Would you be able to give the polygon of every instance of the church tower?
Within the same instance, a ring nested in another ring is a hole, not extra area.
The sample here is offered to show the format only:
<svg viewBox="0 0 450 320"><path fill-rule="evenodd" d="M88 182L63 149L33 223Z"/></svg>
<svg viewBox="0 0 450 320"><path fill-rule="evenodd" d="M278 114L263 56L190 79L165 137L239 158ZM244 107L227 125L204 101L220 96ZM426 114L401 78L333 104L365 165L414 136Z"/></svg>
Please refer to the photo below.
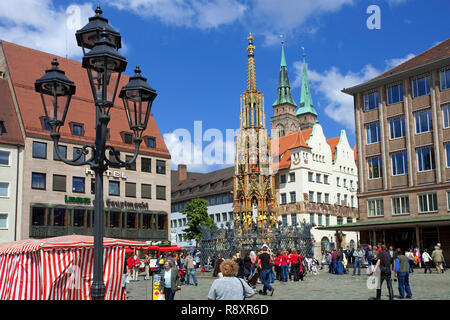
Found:
<svg viewBox="0 0 450 320"><path fill-rule="evenodd" d="M291 132L297 132L300 128L299 120L296 115L297 106L292 97L284 49L284 43L282 43L282 47L280 68L276 102L272 104L274 116L271 119L272 134L273 132L274 138L284 136Z"/></svg>
<svg viewBox="0 0 450 320"><path fill-rule="evenodd" d="M312 128L317 121L317 113L313 105L312 100L307 73L307 68L305 58L306 54L303 54L303 67L302 74L301 93L299 107L296 114L299 120L300 124L300 129L303 130L307 129Z"/></svg>
<svg viewBox="0 0 450 320"><path fill-rule="evenodd" d="M247 90L241 95L240 120L240 127L236 142L236 152L234 186L234 202L235 232L245 231L255 227L259 230L264 230L277 225L275 190L275 181L271 165L271 152L270 139L265 124L264 97L256 86L256 80L253 38L250 32L248 39L249 43L247 48L248 54L248 71Z"/></svg>

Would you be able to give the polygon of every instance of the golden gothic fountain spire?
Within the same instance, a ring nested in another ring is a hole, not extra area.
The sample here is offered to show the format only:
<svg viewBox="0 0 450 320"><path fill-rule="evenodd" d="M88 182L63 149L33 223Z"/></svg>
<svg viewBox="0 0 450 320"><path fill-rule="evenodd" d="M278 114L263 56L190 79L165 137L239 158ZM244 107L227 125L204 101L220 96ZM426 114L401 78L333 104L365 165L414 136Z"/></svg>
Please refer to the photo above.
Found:
<svg viewBox="0 0 450 320"><path fill-rule="evenodd" d="M247 48L248 54L248 73L247 90L250 91L255 91L256 89L256 82L255 65L254 54L255 46L253 45L253 41L254 39L251 33L250 33L248 38L249 44Z"/></svg>

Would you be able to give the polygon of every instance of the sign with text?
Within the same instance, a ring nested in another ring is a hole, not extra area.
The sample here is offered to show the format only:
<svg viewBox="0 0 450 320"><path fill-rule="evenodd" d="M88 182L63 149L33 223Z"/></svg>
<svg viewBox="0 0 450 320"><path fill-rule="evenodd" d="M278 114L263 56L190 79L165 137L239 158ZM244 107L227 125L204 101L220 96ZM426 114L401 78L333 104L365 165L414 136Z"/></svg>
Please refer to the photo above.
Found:
<svg viewBox="0 0 450 320"><path fill-rule="evenodd" d="M159 290L159 287L161 279L161 275L160 274L156 274L153 276L153 280L152 293L153 299L151 300L165 300L164 294L163 292Z"/></svg>

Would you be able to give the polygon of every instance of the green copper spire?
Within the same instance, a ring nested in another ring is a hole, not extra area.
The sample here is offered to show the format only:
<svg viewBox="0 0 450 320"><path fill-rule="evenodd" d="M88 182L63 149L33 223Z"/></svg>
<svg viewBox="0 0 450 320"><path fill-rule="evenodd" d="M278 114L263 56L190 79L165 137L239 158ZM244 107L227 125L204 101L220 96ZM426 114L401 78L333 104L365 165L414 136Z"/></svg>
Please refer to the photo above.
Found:
<svg viewBox="0 0 450 320"><path fill-rule="evenodd" d="M291 104L297 107L297 106L292 97L290 84L288 74L287 67L284 50L284 45L282 45L282 53L281 58L279 78L279 82L277 92L277 98L273 105L275 106L287 103Z"/></svg>
<svg viewBox="0 0 450 320"><path fill-rule="evenodd" d="M305 58L305 54L303 52L303 68L302 75L301 94L300 99L299 108L297 111L297 115L303 115L301 114L311 113L317 116L317 112L315 110L312 102L312 98L310 90L308 78Z"/></svg>

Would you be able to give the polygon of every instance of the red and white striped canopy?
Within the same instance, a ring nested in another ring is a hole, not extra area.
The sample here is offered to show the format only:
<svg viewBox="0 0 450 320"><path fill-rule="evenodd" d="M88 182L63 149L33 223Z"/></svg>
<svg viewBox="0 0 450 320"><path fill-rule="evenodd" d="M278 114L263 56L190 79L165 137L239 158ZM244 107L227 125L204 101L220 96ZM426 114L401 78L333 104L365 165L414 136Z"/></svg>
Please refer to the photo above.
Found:
<svg viewBox="0 0 450 320"><path fill-rule="evenodd" d="M94 246L94 236L74 235L69 235L65 236L42 239L31 239L13 242L0 243L0 255L5 254L15 254L29 252L34 252L40 249L45 250L71 248L89 248ZM147 247L148 243L121 239L103 238L103 247L110 247L117 246L124 247Z"/></svg>

